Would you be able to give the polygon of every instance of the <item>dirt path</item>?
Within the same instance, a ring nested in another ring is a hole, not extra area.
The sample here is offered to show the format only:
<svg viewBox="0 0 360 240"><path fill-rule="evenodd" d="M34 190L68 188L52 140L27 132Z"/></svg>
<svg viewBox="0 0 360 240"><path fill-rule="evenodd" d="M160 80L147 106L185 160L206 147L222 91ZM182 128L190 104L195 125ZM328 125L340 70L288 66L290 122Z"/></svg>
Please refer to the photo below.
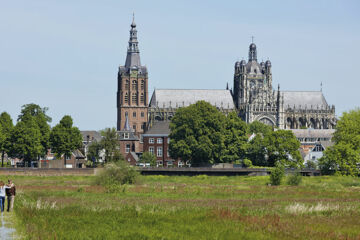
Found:
<svg viewBox="0 0 360 240"><path fill-rule="evenodd" d="M14 217L13 213L3 212L4 213L0 213L0 239L3 240L10 240L15 239L15 229L10 227L10 218Z"/></svg>

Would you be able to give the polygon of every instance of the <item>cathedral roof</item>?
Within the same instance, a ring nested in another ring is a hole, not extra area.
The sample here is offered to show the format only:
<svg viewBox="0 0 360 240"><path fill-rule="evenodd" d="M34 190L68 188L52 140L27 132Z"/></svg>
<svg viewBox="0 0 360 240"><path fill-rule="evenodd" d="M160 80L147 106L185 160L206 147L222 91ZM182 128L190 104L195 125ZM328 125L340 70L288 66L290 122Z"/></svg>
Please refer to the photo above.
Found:
<svg viewBox="0 0 360 240"><path fill-rule="evenodd" d="M328 109L329 107L323 94L321 91L283 91L284 101L284 108L286 109L290 108L293 109L295 105L296 110L297 109L311 109L309 108L318 109Z"/></svg>
<svg viewBox="0 0 360 240"><path fill-rule="evenodd" d="M216 90L194 89L156 89L153 93L150 103L150 107L168 108L170 107L175 108L188 106L202 100L208 102L214 106L226 109L235 109L233 99L230 90Z"/></svg>
<svg viewBox="0 0 360 240"><path fill-rule="evenodd" d="M310 129L291 129L296 138L326 138L330 139L332 138L335 131L335 129L314 129L308 128Z"/></svg>

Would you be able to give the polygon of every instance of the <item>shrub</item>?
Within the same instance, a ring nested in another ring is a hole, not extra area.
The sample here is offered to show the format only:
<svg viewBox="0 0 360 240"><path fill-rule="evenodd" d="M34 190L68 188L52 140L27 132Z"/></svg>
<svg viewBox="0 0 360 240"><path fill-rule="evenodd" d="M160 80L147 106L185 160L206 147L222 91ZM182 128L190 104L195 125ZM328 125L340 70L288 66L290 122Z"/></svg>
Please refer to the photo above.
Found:
<svg viewBox="0 0 360 240"><path fill-rule="evenodd" d="M317 163L315 161L309 160L305 163L305 167L311 169L317 169Z"/></svg>
<svg viewBox="0 0 360 240"><path fill-rule="evenodd" d="M270 177L270 184L273 185L280 185L282 180L284 176L285 171L284 167L280 162L276 162L275 167L271 172Z"/></svg>
<svg viewBox="0 0 360 240"><path fill-rule="evenodd" d="M288 184L293 186L297 186L301 183L302 179L302 177L300 173L297 173L293 174L289 176L288 177L287 182Z"/></svg>
<svg viewBox="0 0 360 240"><path fill-rule="evenodd" d="M246 158L243 160L243 165L247 168L252 167L252 161Z"/></svg>
<svg viewBox="0 0 360 240"><path fill-rule="evenodd" d="M114 162L108 163L105 165L103 170L99 172L95 179L95 183L96 185L100 185L106 187L107 191L110 192L116 192L120 190L121 190L121 185L126 184L134 184L138 179L139 174L134 167L123 161L117 161L119 162Z"/></svg>

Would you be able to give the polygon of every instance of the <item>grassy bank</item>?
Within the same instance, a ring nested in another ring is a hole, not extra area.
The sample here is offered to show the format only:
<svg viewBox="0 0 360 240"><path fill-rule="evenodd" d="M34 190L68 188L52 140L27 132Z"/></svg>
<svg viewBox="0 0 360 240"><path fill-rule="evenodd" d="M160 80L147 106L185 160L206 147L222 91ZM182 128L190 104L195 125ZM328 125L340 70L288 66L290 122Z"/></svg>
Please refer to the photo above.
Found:
<svg viewBox="0 0 360 240"><path fill-rule="evenodd" d="M118 193L106 193L105 188L90 185L94 177L40 177L14 176L13 178L18 187L18 194L15 211L18 231L27 239L355 239L360 237L360 182L358 178L338 177L306 177L300 186L283 185L278 187L266 186L269 177L210 177L206 176L188 177L142 176L139 184L123 186Z"/></svg>

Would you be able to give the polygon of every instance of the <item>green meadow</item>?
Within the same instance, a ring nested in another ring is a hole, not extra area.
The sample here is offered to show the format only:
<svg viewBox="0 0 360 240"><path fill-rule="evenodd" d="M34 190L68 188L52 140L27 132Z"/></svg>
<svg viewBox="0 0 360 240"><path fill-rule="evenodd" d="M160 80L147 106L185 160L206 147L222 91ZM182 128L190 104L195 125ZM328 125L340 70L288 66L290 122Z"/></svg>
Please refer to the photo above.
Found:
<svg viewBox="0 0 360 240"><path fill-rule="evenodd" d="M133 185L124 185L115 193L108 193L105 188L93 185L94 177L77 177L73 176L57 177L12 176L13 181L17 184L18 192L15 202L15 213L12 218L19 238L27 239L197 239L360 239L360 178L327 176L317 177L303 177L302 182L299 186L290 186L285 184L278 186L268 186L269 177L219 177L202 175L193 177L141 176L139 182Z"/></svg>

